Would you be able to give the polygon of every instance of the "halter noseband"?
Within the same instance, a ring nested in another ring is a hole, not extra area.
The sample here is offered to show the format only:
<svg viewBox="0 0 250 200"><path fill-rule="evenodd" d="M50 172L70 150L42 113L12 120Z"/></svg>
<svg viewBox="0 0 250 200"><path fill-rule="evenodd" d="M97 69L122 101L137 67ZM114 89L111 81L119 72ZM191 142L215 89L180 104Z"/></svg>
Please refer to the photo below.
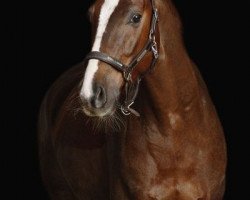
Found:
<svg viewBox="0 0 250 200"><path fill-rule="evenodd" d="M151 0L152 7L152 11L151 26L147 43L144 47L135 57L130 63L131 64L126 65L121 62L118 60L104 53L97 51L93 51L88 54L85 58L85 60L96 59L104 62L108 64L117 70L123 73L123 76L126 82L125 85L125 99L124 103L121 107L121 110L124 115L129 115L132 113L137 116L141 116L138 112L131 108L132 105L138 93L139 85L142 77L149 71L153 69L158 58L159 57L157 45L155 38L155 34L156 26L158 19L158 12L155 6L154 0ZM146 72L145 72L138 77L137 78L135 82L132 81L131 75L133 71L136 66L150 50L153 54L153 58L151 62L150 66Z"/></svg>

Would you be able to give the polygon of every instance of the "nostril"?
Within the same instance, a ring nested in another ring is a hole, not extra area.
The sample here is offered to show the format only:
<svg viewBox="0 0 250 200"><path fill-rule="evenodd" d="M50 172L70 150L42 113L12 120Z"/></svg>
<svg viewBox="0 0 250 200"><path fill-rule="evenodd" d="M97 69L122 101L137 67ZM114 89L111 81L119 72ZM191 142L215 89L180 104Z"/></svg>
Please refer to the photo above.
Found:
<svg viewBox="0 0 250 200"><path fill-rule="evenodd" d="M101 86L97 86L93 97L91 101L91 105L96 108L100 108L103 107L106 102L106 94L105 89Z"/></svg>
<svg viewBox="0 0 250 200"><path fill-rule="evenodd" d="M104 91L102 87L99 87L97 90L96 95L96 99L100 100L103 99L104 95Z"/></svg>

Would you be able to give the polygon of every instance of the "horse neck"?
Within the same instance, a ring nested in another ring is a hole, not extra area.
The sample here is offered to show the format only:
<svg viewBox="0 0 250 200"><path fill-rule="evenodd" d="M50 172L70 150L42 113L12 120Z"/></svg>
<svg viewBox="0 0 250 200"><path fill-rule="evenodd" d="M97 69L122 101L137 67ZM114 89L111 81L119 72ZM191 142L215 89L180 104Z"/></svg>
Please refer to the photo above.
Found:
<svg viewBox="0 0 250 200"><path fill-rule="evenodd" d="M159 22L159 33L160 37L159 46L159 50L160 56L153 72L145 77L143 81L141 90L144 91L140 94L141 98L139 103L141 107L141 111L145 117L147 121L154 121L164 130L168 129L177 119L182 120L187 114L190 117L198 119L201 112L201 96L206 94L202 91L206 91L205 86L196 67L190 59L183 44L181 32L181 26L178 15L175 10L171 7L172 12L169 11L168 7L173 5L166 5L161 7L160 13L167 13L168 16L159 16L163 19L164 17L173 21L168 23L164 20ZM168 10L164 10L164 8Z"/></svg>
<svg viewBox="0 0 250 200"><path fill-rule="evenodd" d="M169 119L165 116L177 115L181 116L185 110L186 111L191 110L191 107L194 108L194 103L199 103L195 101L199 95L199 87L195 72L191 63L188 58L183 58L183 60L169 58L165 58L167 59L160 60L156 67L154 72L148 76L143 80L141 98L141 109L145 116L153 115L156 120L161 123L161 126L167 126Z"/></svg>

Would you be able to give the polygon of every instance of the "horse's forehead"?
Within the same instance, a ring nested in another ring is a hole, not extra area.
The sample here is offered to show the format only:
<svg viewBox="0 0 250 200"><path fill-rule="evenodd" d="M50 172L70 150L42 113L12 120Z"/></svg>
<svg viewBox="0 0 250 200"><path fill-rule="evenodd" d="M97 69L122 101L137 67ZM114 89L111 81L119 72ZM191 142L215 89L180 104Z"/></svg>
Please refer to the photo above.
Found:
<svg viewBox="0 0 250 200"><path fill-rule="evenodd" d="M101 8L105 9L108 13L111 9L112 11L115 6L116 8L118 4L124 0L102 0L100 6L101 4Z"/></svg>
<svg viewBox="0 0 250 200"><path fill-rule="evenodd" d="M99 17L99 22L104 20L108 20L106 19L109 18L115 10L116 8L122 0L103 0L103 2L101 6Z"/></svg>
<svg viewBox="0 0 250 200"><path fill-rule="evenodd" d="M100 5L101 5L101 8L104 7L107 13L108 12L112 10L114 11L113 8L118 6L119 4L124 5L135 4L139 5L143 5L144 1L145 0L102 0ZM147 0L149 1L151 0Z"/></svg>

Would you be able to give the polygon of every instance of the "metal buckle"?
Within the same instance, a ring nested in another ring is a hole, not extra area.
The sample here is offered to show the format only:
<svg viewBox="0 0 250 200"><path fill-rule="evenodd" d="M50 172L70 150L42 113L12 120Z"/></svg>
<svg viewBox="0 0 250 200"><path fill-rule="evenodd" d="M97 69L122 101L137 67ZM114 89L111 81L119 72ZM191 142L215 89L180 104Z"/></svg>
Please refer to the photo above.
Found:
<svg viewBox="0 0 250 200"><path fill-rule="evenodd" d="M154 40L151 48L155 58L156 60L159 56L157 45L156 41Z"/></svg>
<svg viewBox="0 0 250 200"><path fill-rule="evenodd" d="M154 11L154 16L156 20L157 21L158 21L158 17L159 17L157 8L155 8Z"/></svg>

